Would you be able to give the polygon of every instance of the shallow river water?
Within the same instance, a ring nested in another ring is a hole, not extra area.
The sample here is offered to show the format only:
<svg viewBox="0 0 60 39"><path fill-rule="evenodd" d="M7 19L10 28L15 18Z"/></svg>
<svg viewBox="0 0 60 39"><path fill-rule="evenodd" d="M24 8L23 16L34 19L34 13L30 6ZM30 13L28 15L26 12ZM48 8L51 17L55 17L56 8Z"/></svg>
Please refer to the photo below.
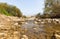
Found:
<svg viewBox="0 0 60 39"><path fill-rule="evenodd" d="M39 25L34 23L36 21L32 20L30 20L28 21L24 24L23 24L21 28L24 30L25 30L25 31L24 35L28 35L26 36L30 39L47 39L46 34L46 32L44 28L46 27L42 24ZM26 30L27 30L27 31L26 32Z"/></svg>

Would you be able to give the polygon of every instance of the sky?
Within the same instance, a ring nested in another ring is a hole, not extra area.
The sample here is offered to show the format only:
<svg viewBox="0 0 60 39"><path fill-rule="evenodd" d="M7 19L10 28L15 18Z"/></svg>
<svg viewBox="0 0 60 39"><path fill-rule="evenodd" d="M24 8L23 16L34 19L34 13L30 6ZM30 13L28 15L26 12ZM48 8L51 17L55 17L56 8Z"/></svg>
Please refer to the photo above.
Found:
<svg viewBox="0 0 60 39"><path fill-rule="evenodd" d="M24 15L29 16L34 15L40 12L43 13L44 4L44 0L0 0L0 2L7 3L11 5L13 5L19 8L23 14Z"/></svg>

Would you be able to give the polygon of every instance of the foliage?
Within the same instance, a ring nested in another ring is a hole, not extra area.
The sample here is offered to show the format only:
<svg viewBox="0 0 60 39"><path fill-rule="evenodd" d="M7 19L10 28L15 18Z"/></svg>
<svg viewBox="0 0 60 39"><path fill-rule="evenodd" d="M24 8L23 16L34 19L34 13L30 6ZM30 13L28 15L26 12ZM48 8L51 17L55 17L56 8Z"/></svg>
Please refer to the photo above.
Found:
<svg viewBox="0 0 60 39"><path fill-rule="evenodd" d="M37 19L39 17L40 19L40 14L39 12L36 16Z"/></svg>
<svg viewBox="0 0 60 39"><path fill-rule="evenodd" d="M52 0L48 1L50 0L45 0L45 3L44 14L45 15L48 17L53 18L60 18L60 5L59 0L54 1L56 0Z"/></svg>
<svg viewBox="0 0 60 39"><path fill-rule="evenodd" d="M26 18L25 14L23 17Z"/></svg>
<svg viewBox="0 0 60 39"><path fill-rule="evenodd" d="M0 3L0 13L3 14L4 14L8 16L14 16L21 17L22 15L21 11L15 6L7 4L8 3Z"/></svg>

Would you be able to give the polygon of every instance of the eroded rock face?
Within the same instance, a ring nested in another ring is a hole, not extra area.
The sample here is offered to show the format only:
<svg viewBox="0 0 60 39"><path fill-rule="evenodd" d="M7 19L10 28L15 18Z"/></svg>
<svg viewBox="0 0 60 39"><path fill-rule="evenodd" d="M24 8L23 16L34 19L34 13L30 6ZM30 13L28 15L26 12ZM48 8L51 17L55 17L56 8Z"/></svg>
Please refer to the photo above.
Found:
<svg viewBox="0 0 60 39"><path fill-rule="evenodd" d="M19 19L18 17L7 16L3 15L0 14L0 39L20 39L21 35L20 37L20 33L19 29L20 31L20 26L17 21L14 20L18 20L19 22L18 18Z"/></svg>

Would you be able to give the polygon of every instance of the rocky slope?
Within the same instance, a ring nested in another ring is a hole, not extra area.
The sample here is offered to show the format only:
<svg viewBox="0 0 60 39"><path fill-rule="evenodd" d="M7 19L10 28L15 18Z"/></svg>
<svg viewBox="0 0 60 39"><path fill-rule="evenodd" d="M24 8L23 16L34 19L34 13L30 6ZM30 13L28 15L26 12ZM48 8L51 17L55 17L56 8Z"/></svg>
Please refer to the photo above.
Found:
<svg viewBox="0 0 60 39"><path fill-rule="evenodd" d="M19 32L20 28L20 24L18 23L20 20L20 18L11 16L7 16L0 14L0 39L20 39L20 30Z"/></svg>

